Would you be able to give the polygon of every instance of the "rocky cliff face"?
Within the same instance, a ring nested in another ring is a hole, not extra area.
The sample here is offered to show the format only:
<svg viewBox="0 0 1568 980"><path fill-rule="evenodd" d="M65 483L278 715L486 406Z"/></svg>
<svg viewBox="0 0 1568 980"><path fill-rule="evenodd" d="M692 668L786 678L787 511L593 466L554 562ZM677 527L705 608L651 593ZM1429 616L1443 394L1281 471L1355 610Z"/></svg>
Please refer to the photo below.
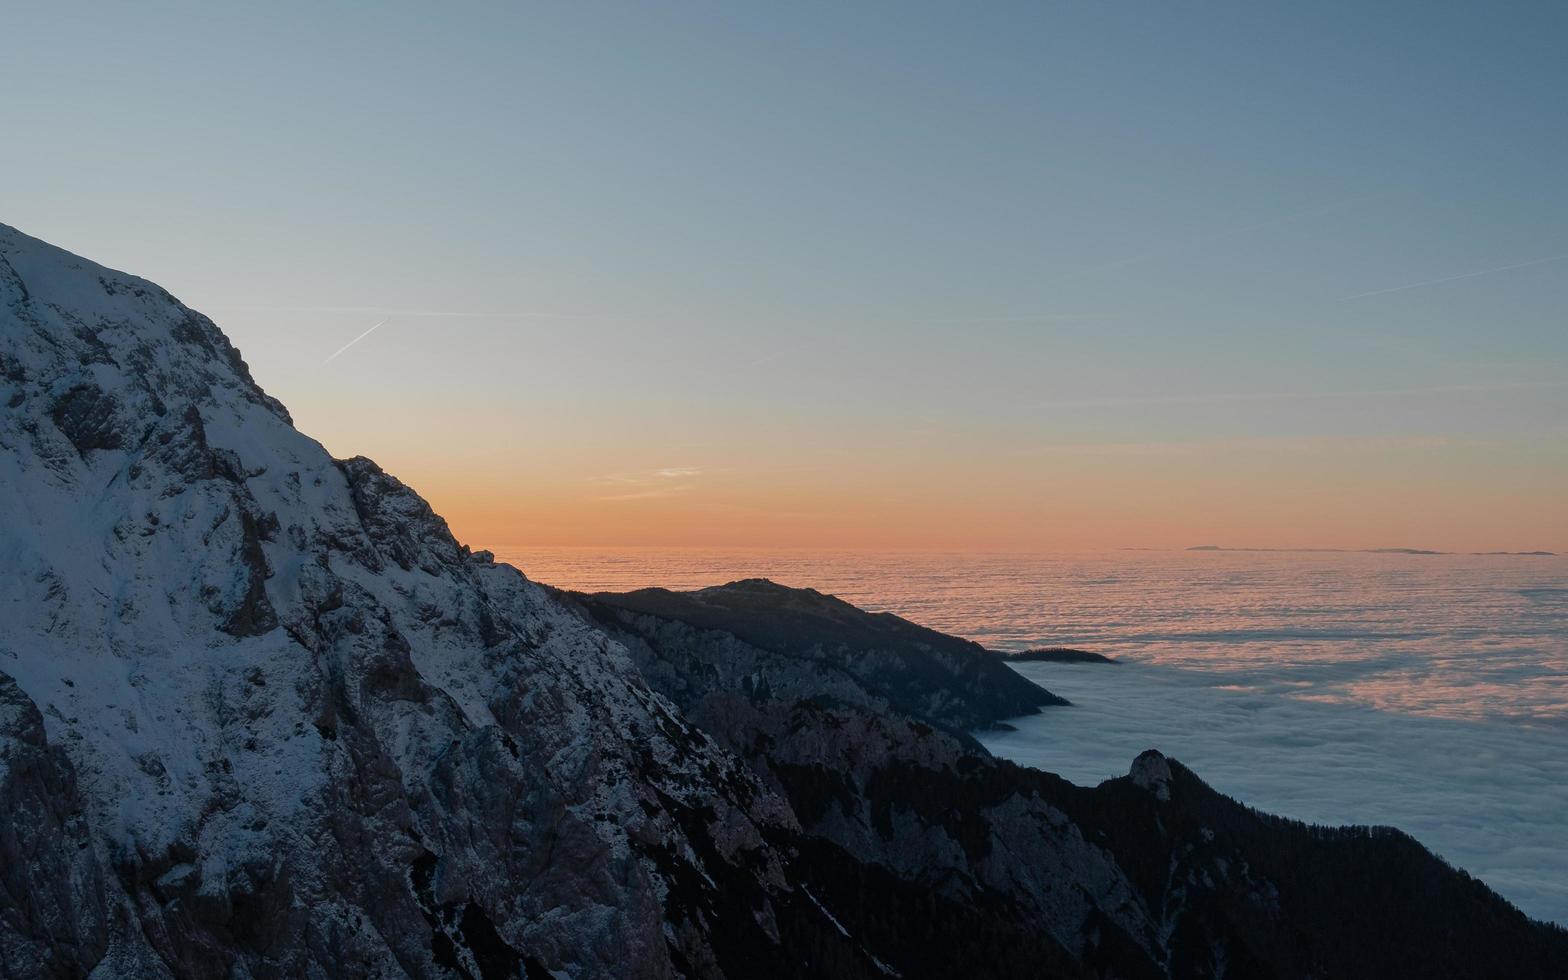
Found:
<svg viewBox="0 0 1568 980"><path fill-rule="evenodd" d="M0 227L0 493L8 512L0 533L0 704L4 758L0 972L16 976L495 976L547 967L587 976L717 975L733 971L737 949L767 965L791 929L832 948L838 933L791 885L786 853L768 841L796 827L789 806L644 683L623 649L514 570L460 546L420 498L367 460L335 461L254 384L238 354L211 323L155 287Z"/></svg>
<svg viewBox="0 0 1568 980"><path fill-rule="evenodd" d="M1132 778L1090 790L988 758L960 729L1053 702L963 642L817 596L752 583L731 595L565 598L462 546L419 496L366 459L336 460L295 428L214 325L149 282L111 271L0 226L0 610L0 977L706 977L1379 975L1348 968L1359 944L1458 957L1453 976L1488 976L1474 949L1496 949L1518 976L1563 975L1568 944L1400 836L1333 835L1266 820L1216 796L1177 764L1141 759ZM1334 914L1365 922L1334 943ZM1428 942L1423 917L1451 931Z"/></svg>

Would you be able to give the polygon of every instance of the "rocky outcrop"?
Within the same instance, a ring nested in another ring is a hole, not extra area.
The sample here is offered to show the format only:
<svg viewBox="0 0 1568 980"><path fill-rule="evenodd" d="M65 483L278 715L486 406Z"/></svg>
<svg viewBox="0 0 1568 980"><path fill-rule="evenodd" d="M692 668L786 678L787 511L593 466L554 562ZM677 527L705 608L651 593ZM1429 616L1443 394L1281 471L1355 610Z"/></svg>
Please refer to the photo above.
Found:
<svg viewBox="0 0 1568 980"><path fill-rule="evenodd" d="M1151 749L1141 753L1134 761L1127 776L1133 784L1151 793L1157 800L1166 801L1170 799L1170 783L1172 776L1169 764L1163 755L1156 750Z"/></svg>
<svg viewBox="0 0 1568 980"><path fill-rule="evenodd" d="M9 977L68 977L85 975L103 956L108 943L107 909L104 904L104 876L94 852L74 768L62 750L48 743L42 714L10 676L0 672L0 815L0 927L0 974Z"/></svg>
<svg viewBox="0 0 1568 980"><path fill-rule="evenodd" d="M576 596L603 624L660 651L659 656L639 658L646 665L662 659L701 658L705 672L729 676L732 687L804 684L809 696L838 697L845 681L866 693L871 707L883 705L955 732L964 732L1068 702L1030 683L978 644L922 627L889 613L867 613L840 599L809 589L792 589L760 578L689 592L647 589L629 593ZM668 624L674 622L698 633L672 637Z"/></svg>
<svg viewBox="0 0 1568 980"><path fill-rule="evenodd" d="M1118 661L1100 654L1071 648L1057 647L1031 649L1014 653L997 654L1009 663L1038 662L1078 664L1114 664Z"/></svg>

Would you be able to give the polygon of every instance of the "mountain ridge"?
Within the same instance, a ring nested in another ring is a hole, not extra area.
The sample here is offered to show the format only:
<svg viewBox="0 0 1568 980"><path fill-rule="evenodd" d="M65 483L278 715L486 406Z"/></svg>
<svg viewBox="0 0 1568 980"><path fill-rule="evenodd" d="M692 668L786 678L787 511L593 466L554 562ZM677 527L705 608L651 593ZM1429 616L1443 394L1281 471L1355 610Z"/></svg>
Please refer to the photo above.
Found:
<svg viewBox="0 0 1568 980"><path fill-rule="evenodd" d="M775 656L814 662L848 674L896 709L959 733L1069 702L1008 670L1002 660L976 643L923 627L890 613L868 613L839 598L810 589L795 589L754 577L683 593L654 587L626 593L574 594L574 598L612 623L620 616L650 615L732 635ZM931 691L940 694L940 703L929 698Z"/></svg>
<svg viewBox="0 0 1568 980"><path fill-rule="evenodd" d="M1301 834L1221 799L1173 761L1140 756L1130 777L1091 789L991 758L958 728L1001 704L1042 698L1001 678L971 644L806 594L755 588L741 608L644 596L634 609L554 591L462 544L421 496L366 458L334 459L261 389L218 327L162 290L0 226L0 487L12 510L0 536L0 850L0 975L34 977L604 977L1056 975L1142 977L1221 974L1377 976L1387 950L1408 950L1411 968L1461 964L1455 975L1555 976L1568 964L1568 935L1531 921L1403 837ZM1357 863L1381 870L1399 901L1383 909L1343 887ZM881 663L889 637L919 637L888 662L921 666L905 684ZM1324 933L1334 912L1369 922L1349 947Z"/></svg>

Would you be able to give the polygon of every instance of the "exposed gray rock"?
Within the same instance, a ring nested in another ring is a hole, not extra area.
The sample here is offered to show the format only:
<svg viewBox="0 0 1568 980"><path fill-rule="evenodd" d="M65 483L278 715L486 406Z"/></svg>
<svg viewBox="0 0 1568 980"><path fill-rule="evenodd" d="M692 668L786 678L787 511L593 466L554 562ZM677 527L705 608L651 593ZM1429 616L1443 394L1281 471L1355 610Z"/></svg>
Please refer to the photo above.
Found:
<svg viewBox="0 0 1568 980"><path fill-rule="evenodd" d="M1170 790L1171 770L1165 757L1155 749L1143 751L1132 763L1128 776L1136 786L1149 792L1158 800L1165 801L1170 800Z"/></svg>
<svg viewBox="0 0 1568 980"><path fill-rule="evenodd" d="M88 827L73 765L62 750L48 743L42 714L8 674L0 673L0 815L0 939L0 974L9 977L69 977L85 975L104 955L109 935L103 876Z"/></svg>
<svg viewBox="0 0 1568 980"><path fill-rule="evenodd" d="M56 398L50 410L50 416L54 423L78 451L84 454L92 450L117 448L121 443L121 434L117 417L117 404L113 396L88 383L75 385Z"/></svg>

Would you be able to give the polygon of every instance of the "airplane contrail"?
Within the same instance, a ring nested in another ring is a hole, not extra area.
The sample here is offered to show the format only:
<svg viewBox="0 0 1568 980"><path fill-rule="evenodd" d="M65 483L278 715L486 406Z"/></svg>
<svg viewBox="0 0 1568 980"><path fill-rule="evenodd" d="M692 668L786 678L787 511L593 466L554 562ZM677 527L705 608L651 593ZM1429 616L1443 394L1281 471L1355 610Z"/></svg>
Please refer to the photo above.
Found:
<svg viewBox="0 0 1568 980"><path fill-rule="evenodd" d="M1381 295L1487 275L1568 259L1568 252L1514 264L1428 280L1382 289L1360 293L1340 298L1339 302L1346 302Z"/></svg>
<svg viewBox="0 0 1568 980"><path fill-rule="evenodd" d="M386 317L344 345L323 361L321 367L326 365L360 341L367 337L376 330L389 321Z"/></svg>

